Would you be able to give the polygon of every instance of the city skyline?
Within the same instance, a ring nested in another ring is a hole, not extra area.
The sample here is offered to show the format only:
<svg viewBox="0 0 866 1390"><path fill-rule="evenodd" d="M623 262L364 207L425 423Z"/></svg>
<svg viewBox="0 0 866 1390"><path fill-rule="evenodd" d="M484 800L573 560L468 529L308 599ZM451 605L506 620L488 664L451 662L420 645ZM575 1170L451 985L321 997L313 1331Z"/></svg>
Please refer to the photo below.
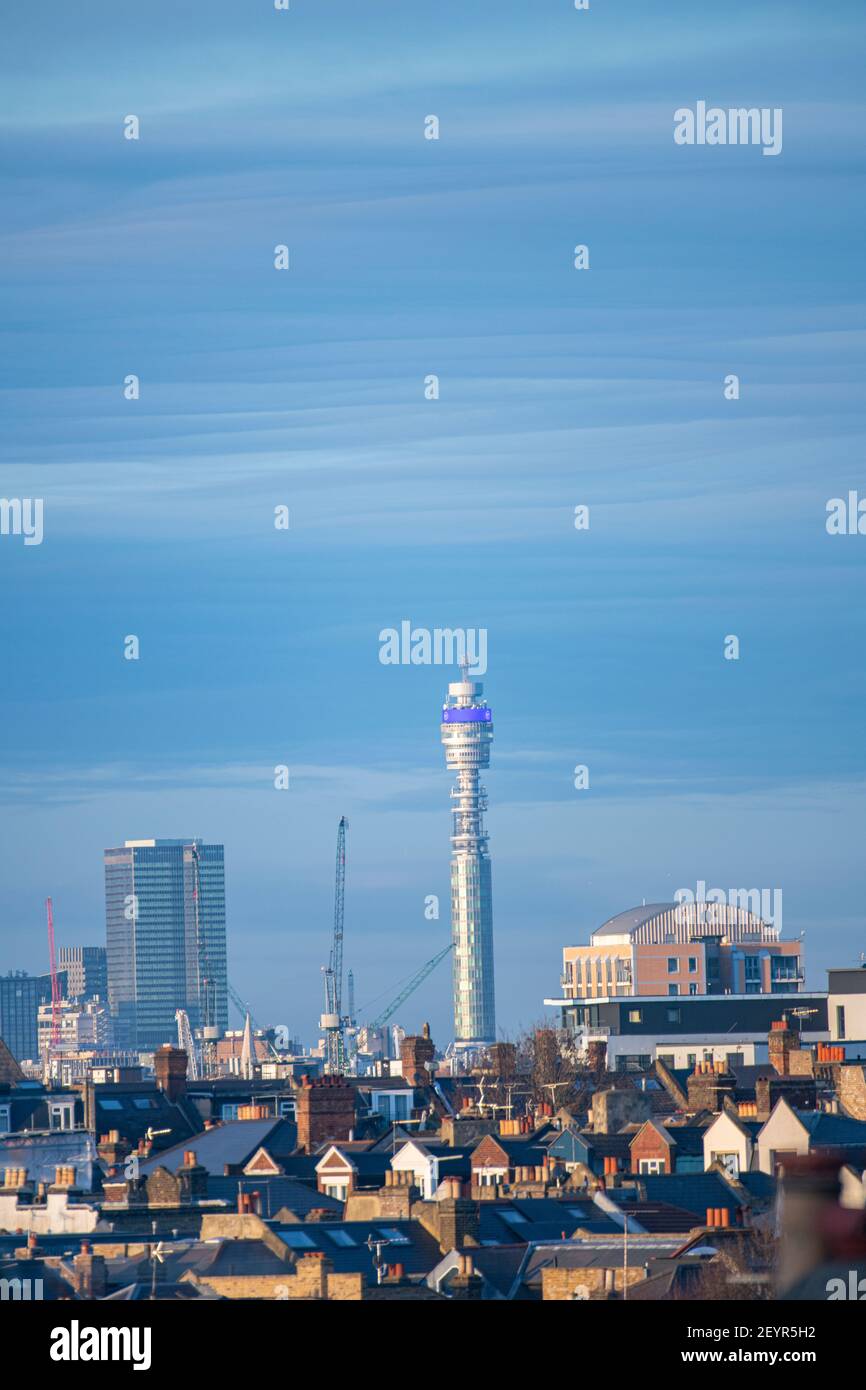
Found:
<svg viewBox="0 0 866 1390"><path fill-rule="evenodd" d="M582 943L610 915L700 881L784 891L786 934L805 932L810 987L863 950L863 537L827 534L826 503L863 487L862 308L863 21L859 9L767 0L758 13L696 13L688 3L534 7L503 0L494 22L453 0L426 12L389 2L368 13L334 0L326 33L310 5L243 16L226 0L189 15L164 6L127 14L94 0L86 27L74 11L16 11L7 22L11 47L40 56L2 86L8 176L0 264L10 327L3 335L3 495L45 499L42 544L0 537L5 765L0 784L0 832L9 868L0 887L0 964L45 971L43 900L54 896L59 943L102 942L101 851L129 834L193 835L226 845L229 975L258 1013L313 1036L332 914L333 832L342 813L353 823L347 878L346 952L363 1010L448 942L448 823L435 709L441 701L442 667L381 664L378 633L402 626L485 629L497 710L496 795L487 823L496 851L497 1025L508 1034L538 1018L557 981L564 942ZM701 102L785 109L782 152L676 145L673 113ZM452 1024L445 966L412 998L405 1022L445 1038ZM128 112L142 121L137 143L122 136ZM288 272L274 270L274 247L291 250ZM739 661L722 657L729 633L740 637ZM575 270L574 247L586 243L591 269ZM430 112L442 123L438 142L423 138ZM288 791L274 789L275 766L291 770ZM739 400L723 396L730 372L741 378ZM123 396L128 374L140 378L139 400ZM424 917L430 894L443 904L438 921ZM289 508L289 529L274 528L275 507ZM123 655L130 634L141 640L138 661Z"/></svg>

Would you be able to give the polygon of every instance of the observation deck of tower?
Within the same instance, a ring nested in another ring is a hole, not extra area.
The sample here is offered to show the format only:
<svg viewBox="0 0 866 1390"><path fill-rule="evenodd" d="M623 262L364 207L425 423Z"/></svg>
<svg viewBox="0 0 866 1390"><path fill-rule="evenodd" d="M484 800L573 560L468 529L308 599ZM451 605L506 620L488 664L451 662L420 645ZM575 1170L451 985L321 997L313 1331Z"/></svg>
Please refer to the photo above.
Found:
<svg viewBox="0 0 866 1390"><path fill-rule="evenodd" d="M480 781L480 770L489 766L493 730L492 711L483 697L483 684L470 678L465 662L458 681L450 683L442 712L441 735L447 767L455 773L456 782L451 792L453 821L451 869L451 917L453 948L453 999L455 1047L463 1051L495 1042L495 1013L491 865L483 816L487 808L486 792Z"/></svg>

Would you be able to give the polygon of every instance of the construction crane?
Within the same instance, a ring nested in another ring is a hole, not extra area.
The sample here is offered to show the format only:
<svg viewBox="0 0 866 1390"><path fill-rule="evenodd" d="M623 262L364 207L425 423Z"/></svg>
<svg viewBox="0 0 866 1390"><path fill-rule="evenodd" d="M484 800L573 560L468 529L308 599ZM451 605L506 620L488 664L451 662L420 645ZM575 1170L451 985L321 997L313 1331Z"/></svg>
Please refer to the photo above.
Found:
<svg viewBox="0 0 866 1390"><path fill-rule="evenodd" d="M184 1009L178 1009L175 1014L177 1026L178 1047L187 1054L188 1062L187 1076L189 1080L196 1081L201 1079L198 1050L195 1044L188 1014Z"/></svg>
<svg viewBox="0 0 866 1390"><path fill-rule="evenodd" d="M50 1072L51 1060L59 1046L60 1038L60 995L59 982L56 961L56 954L52 898L48 897L45 902L47 917L47 925L51 987L51 1032L46 1064Z"/></svg>
<svg viewBox="0 0 866 1390"><path fill-rule="evenodd" d="M452 949L453 943L449 943L423 965L410 979L394 1000L369 1023L364 1025L364 1030L368 1035L384 1025L410 996L423 982ZM351 1056L358 1050L357 1035L352 1044L351 1051Z"/></svg>
<svg viewBox="0 0 866 1390"><path fill-rule="evenodd" d="M216 1021L216 980L208 960L202 920L200 864L197 843L193 841L191 851L193 870L193 897L197 961L198 998L202 1044L202 1067L205 1074L211 1074L214 1068L218 1029Z"/></svg>
<svg viewBox="0 0 866 1390"><path fill-rule="evenodd" d="M347 1022L349 1027L355 1027L355 1003L354 976L352 970L350 969L347 976L348 998L348 1005Z"/></svg>
<svg viewBox="0 0 866 1390"><path fill-rule="evenodd" d="M338 828L336 859L334 920L333 937L328 966L323 968L325 992L325 1009L320 1019L320 1027L324 1030L326 1049L324 1069L327 1074L344 1074L346 1069L345 1020L342 1014L342 989L346 844L347 818L342 816Z"/></svg>
<svg viewBox="0 0 866 1390"><path fill-rule="evenodd" d="M216 1017L216 976L209 962L202 923L200 865L197 845L193 841L192 848L193 878L193 897L197 959L198 989L201 1020L201 1069L203 1074L208 1074L215 1069L216 1042L219 1034ZM226 992L244 1020L249 1015L253 1028L260 1028L249 1007L226 978ZM276 1059L281 1060L273 1045L269 1044ZM183 1013L189 1026L189 1019L184 1010Z"/></svg>
<svg viewBox="0 0 866 1390"><path fill-rule="evenodd" d="M232 985L230 981L226 980L226 986L228 995L243 1020L249 1014L253 1026L256 1030L260 1027L248 1004L242 999Z"/></svg>

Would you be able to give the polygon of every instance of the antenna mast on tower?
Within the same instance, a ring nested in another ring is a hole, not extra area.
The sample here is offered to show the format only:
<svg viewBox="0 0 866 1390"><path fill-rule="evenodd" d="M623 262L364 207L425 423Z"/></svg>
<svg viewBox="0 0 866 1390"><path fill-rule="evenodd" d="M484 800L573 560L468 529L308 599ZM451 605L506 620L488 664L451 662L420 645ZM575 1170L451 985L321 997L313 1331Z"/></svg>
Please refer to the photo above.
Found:
<svg viewBox="0 0 866 1390"><path fill-rule="evenodd" d="M343 816L339 821L336 858L334 923L332 944L328 966L323 968L325 987L325 1010L320 1019L320 1025L324 1031L326 1047L325 1070L327 1074L342 1074L346 1071L345 1021L342 1015L342 989L346 844L347 817Z"/></svg>
<svg viewBox="0 0 866 1390"><path fill-rule="evenodd" d="M50 977L51 981L51 1027L49 1047L45 1065L50 1073L51 1060L59 1046L60 1038L60 994L58 974L56 964L56 954L52 897L47 897L46 903Z"/></svg>

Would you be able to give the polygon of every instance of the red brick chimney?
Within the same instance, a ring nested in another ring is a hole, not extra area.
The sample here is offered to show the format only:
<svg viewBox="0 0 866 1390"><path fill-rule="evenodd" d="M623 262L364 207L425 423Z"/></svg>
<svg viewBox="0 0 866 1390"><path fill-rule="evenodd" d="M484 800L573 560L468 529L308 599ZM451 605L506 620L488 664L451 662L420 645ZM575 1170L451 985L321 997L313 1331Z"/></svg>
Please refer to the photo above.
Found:
<svg viewBox="0 0 866 1390"><path fill-rule="evenodd" d="M429 1085L432 1073L427 1064L433 1062L435 1055L435 1046L430 1036L430 1025L425 1022L421 1036L405 1036L400 1045L402 1075L409 1085L414 1087Z"/></svg>
<svg viewBox="0 0 866 1390"><path fill-rule="evenodd" d="M305 1075L296 1092L296 1110L298 1146L304 1153L314 1153L324 1141L340 1142L351 1139L355 1123L355 1089L343 1076L333 1075L314 1078Z"/></svg>
<svg viewBox="0 0 866 1390"><path fill-rule="evenodd" d="M154 1063L157 1087L164 1092L169 1100L173 1102L186 1094L186 1083L188 1059L186 1052L165 1043L155 1052Z"/></svg>
<svg viewBox="0 0 866 1390"><path fill-rule="evenodd" d="M781 1020L772 1022L768 1040L768 1058L770 1063L779 1075L786 1076L790 1074L790 1054L800 1048L800 1040L798 1032L790 1026L787 1015L783 1014Z"/></svg>
<svg viewBox="0 0 866 1390"><path fill-rule="evenodd" d="M89 1241L82 1241L81 1252L73 1258L74 1286L79 1297L87 1299L102 1299L107 1291L106 1259L101 1255L94 1255Z"/></svg>

